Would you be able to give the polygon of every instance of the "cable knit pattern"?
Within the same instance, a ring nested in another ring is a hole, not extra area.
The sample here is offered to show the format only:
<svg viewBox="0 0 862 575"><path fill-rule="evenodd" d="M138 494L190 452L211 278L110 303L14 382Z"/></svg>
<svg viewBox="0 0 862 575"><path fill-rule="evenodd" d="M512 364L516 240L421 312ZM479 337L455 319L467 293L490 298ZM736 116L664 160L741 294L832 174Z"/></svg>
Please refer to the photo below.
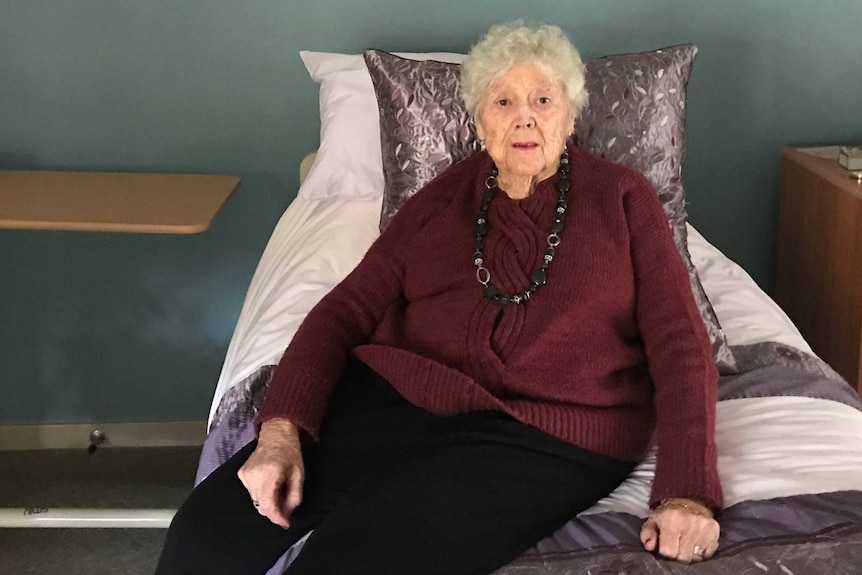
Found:
<svg viewBox="0 0 862 575"><path fill-rule="evenodd" d="M272 418L288 418L315 439L330 394L351 353L381 374L411 403L442 416L477 410L498 410L582 448L623 460L637 461L656 440L659 456L650 504L670 496L698 498L717 510L722 504L714 437L717 372L712 360L710 343L691 292L686 268L676 250L664 211L650 184L641 174L569 147L572 186L566 225L545 285L526 304L501 307L483 297L471 257L472 233L491 159L481 151L448 170L407 202L353 272L309 313L276 369L257 424ZM500 192L491 205L484 254L494 285L512 294L526 287L528 274L540 265L556 201L555 176L543 182L526 200L512 200Z"/></svg>

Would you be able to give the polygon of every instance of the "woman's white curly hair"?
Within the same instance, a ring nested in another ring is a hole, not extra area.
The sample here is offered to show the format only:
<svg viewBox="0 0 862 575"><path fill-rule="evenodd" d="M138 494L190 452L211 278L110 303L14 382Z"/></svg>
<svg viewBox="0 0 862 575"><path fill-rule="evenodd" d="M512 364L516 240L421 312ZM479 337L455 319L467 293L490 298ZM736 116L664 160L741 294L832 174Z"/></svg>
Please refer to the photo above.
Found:
<svg viewBox="0 0 862 575"><path fill-rule="evenodd" d="M585 87L585 68L579 53L559 27L550 25L530 27L520 21L492 26L487 33L471 50L461 68L461 96L469 113L476 119L484 95L497 79L514 66L524 63L533 63L551 79L563 83L574 116L576 117L588 102L588 94Z"/></svg>

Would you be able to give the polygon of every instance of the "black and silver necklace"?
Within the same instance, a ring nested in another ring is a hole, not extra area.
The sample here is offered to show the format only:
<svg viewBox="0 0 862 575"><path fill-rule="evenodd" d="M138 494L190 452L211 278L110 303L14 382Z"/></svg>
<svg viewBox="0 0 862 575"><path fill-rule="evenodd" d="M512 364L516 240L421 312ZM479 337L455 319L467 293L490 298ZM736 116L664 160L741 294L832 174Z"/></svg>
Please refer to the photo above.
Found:
<svg viewBox="0 0 862 575"><path fill-rule="evenodd" d="M491 283L491 273L484 265L484 242L488 229L489 220L488 216L490 205L494 197L497 186L498 169L494 166L491 174L485 181L486 190L483 194L479 213L474 231L474 263L476 267L476 278L484 287L484 297L502 306L512 304L522 304L530 300L534 292L547 283L547 271L556 254L556 249L560 243L560 235L564 229L567 206L566 195L570 188L569 176L569 157L565 151L560 158L559 177L555 185L559 195L554 214L554 219L547 237L548 247L544 253L542 265L528 276L529 287L514 294L504 294Z"/></svg>

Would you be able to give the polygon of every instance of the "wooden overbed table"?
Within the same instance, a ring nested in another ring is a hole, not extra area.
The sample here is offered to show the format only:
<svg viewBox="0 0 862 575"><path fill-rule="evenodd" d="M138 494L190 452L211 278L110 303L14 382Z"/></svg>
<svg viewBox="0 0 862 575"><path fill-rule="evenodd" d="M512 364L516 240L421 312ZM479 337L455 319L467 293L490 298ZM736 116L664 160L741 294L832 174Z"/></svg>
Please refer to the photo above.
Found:
<svg viewBox="0 0 862 575"><path fill-rule="evenodd" d="M0 228L15 229L112 232L193 234L206 230L238 187L241 180L235 176L137 173L37 171L0 171Z"/></svg>

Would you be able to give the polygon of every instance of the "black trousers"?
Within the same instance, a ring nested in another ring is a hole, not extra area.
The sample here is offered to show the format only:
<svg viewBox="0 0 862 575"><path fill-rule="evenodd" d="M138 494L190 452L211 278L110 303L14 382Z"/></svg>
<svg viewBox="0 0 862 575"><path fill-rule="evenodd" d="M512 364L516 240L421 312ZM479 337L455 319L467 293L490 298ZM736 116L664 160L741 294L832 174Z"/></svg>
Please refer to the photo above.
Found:
<svg viewBox="0 0 862 575"><path fill-rule="evenodd" d="M236 473L255 448L250 443L193 490L171 524L156 573L160 575L193 574L263 574L293 544L314 528L296 561L288 568L289 575L327 574L374 575L489 575L617 487L634 466L583 450L497 412L479 412L440 418L406 402L385 380L361 362L351 361L328 404L319 442L303 445L306 474L302 503L294 512L289 530L276 526L258 514Z"/></svg>

